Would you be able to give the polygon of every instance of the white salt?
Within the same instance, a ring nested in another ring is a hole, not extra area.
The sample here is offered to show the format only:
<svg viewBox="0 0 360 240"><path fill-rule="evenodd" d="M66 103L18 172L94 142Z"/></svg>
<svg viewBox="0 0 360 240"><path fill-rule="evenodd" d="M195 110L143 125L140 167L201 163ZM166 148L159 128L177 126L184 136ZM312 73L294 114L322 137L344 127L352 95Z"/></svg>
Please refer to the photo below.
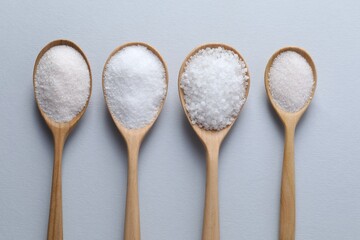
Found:
<svg viewBox="0 0 360 240"><path fill-rule="evenodd" d="M192 124L197 124L198 126L207 130L220 130L231 124L236 118L246 100L246 95L249 79L246 66L243 60L235 52L219 47L217 48L209 48L201 49L188 60L181 78L180 86L184 93L185 106L191 120Z"/></svg>
<svg viewBox="0 0 360 240"><path fill-rule="evenodd" d="M165 97L167 89L165 67L159 58L151 51L144 46L138 45L125 47L115 54L108 62L104 71L104 90L108 106L112 116L121 122L123 126L129 129L137 129L142 128L149 124L154 120Z"/></svg>
<svg viewBox="0 0 360 240"><path fill-rule="evenodd" d="M51 47L41 58L37 66L35 76L35 92L37 101L40 108L49 118L56 122L62 123L72 120L76 115L82 111L85 106L90 94L90 73L85 60L79 52L73 48L65 45Z"/></svg>
<svg viewBox="0 0 360 240"><path fill-rule="evenodd" d="M278 55L273 62L269 72L269 85L271 94L276 104L282 108L285 112L297 112L310 100L314 86L314 79L312 69L306 59L299 54L293 51L287 51Z"/></svg>

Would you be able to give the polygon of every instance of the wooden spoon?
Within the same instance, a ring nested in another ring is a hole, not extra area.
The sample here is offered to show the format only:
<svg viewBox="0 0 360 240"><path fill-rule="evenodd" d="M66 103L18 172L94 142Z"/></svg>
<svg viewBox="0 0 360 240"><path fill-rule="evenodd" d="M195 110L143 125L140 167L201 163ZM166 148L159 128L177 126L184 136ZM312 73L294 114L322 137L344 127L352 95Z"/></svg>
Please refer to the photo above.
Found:
<svg viewBox="0 0 360 240"><path fill-rule="evenodd" d="M295 240L295 182L294 151L294 137L297 124L308 107L314 95L317 81L317 76L315 66L309 54L303 49L296 47L286 47L279 50L273 54L268 63L265 70L265 86L268 97L270 100L271 104L279 116L285 127L285 140L283 164L282 176L281 191L280 214L280 240ZM311 95L307 103L297 112L286 112L275 102L270 91L269 80L269 72L275 58L280 54L287 51L292 51L297 53L304 57L312 69L314 81L314 84Z"/></svg>
<svg viewBox="0 0 360 240"><path fill-rule="evenodd" d="M233 52L239 56L241 60L245 62L240 54L233 47L218 43L206 44L198 47L191 51L184 61L179 72L178 85L179 94L182 106L185 112L186 116L192 127L200 139L204 146L206 151L206 163L207 167L206 172L206 189L205 202L204 217L202 239L205 240L220 240L219 217L218 190L218 157L221 144L227 134L236 120L236 118L230 125L223 129L218 131L206 130L195 124L191 124L191 119L186 109L186 106L184 98L184 93L181 87L180 88L182 74L184 73L187 61L201 49L210 48L216 48L220 47ZM249 78L246 93L246 99L248 95L250 84L250 80ZM247 73L248 77L249 73Z"/></svg>
<svg viewBox="0 0 360 240"><path fill-rule="evenodd" d="M83 115L86 110L91 95L92 83L91 69L87 59L81 48L71 41L65 40L56 40L46 45L40 52L35 62L33 76L34 93L36 99L35 89L35 78L38 64L43 55L51 48L55 46L64 45L72 47L80 53L86 62L90 76L90 83L89 96L86 103L81 112L71 120L69 122L59 123L54 121L45 114L40 107L37 98L36 101L41 114L52 133L54 141L54 160L51 195L50 210L48 228L48 240L63 240L62 208L62 177L61 170L63 149L65 142L71 131L75 126Z"/></svg>
<svg viewBox="0 0 360 240"><path fill-rule="evenodd" d="M135 46L139 45L144 46L155 54L160 60L164 66L166 79L166 91L165 96L159 107L157 115L151 123L144 127L139 129L129 129L123 126L123 125L119 120L114 117L109 109L110 114L118 129L124 138L127 146L128 154L128 178L127 187L126 210L125 217L124 240L140 240L140 219L139 208L138 185L138 157L139 151L142 141L157 119L161 111L166 98L168 81L168 72L166 64L162 57L157 50L147 44L139 42L131 42L118 47L111 53L106 62L104 67L102 79L104 97L107 103L107 96L105 91L104 82L105 73L106 67L111 58L118 52L124 48L130 46Z"/></svg>

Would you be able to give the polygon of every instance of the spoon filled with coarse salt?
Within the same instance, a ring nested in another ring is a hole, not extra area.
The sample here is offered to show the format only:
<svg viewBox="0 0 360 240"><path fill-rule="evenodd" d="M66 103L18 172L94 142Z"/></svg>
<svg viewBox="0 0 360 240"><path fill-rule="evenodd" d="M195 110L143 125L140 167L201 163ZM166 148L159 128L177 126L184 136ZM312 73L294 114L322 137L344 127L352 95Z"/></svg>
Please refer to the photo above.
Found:
<svg viewBox="0 0 360 240"><path fill-rule="evenodd" d="M281 190L280 215L280 240L295 240L295 179L294 150L294 139L296 126L302 116L307 109L314 95L317 81L316 69L314 63L309 55L305 50L295 47L287 47L279 50L271 57L266 67L265 74L265 88L271 104L279 116L285 127L285 142L283 164Z"/></svg>
<svg viewBox="0 0 360 240"><path fill-rule="evenodd" d="M250 84L249 74L247 66L241 55L232 47L222 44L206 44L195 49L187 56L182 65L179 73L178 84L180 99L186 115L192 127L204 145L206 152L206 189L202 240L220 240L219 217L218 188L218 157L221 144L227 134L237 118L247 98L249 90Z"/></svg>
<svg viewBox="0 0 360 240"><path fill-rule="evenodd" d="M62 160L62 153L65 142L71 131L83 115L87 107L91 92L92 82L90 66L85 55L77 45L67 40L58 40L51 42L42 49L35 62L33 77L34 91L37 104L41 114L53 134L54 144L54 160L50 209L48 229L48 240L63 240L62 212L62 176L61 172Z"/></svg>
<svg viewBox="0 0 360 240"><path fill-rule="evenodd" d="M105 64L103 72L103 88L105 100L109 111L116 126L124 138L127 145L128 153L128 175L126 205L124 236L124 240L140 240L140 219L138 189L138 157L139 151L142 141L155 122L161 111L167 94L168 74L166 65L160 54L152 47L144 43L135 42L128 43L117 48L111 53Z"/></svg>

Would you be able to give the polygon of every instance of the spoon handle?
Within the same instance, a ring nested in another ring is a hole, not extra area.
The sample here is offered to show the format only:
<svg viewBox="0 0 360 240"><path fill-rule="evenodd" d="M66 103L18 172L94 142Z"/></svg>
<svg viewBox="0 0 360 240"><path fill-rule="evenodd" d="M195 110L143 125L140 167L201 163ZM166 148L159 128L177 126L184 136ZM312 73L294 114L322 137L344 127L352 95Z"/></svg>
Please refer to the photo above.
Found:
<svg viewBox="0 0 360 240"><path fill-rule="evenodd" d="M280 213L280 240L295 240L295 178L294 155L294 144L295 126L285 126L285 141L284 154L282 176L281 194Z"/></svg>
<svg viewBox="0 0 360 240"><path fill-rule="evenodd" d="M65 135L60 132L58 134L54 134L54 161L52 181L51 200L50 205L50 209L48 229L48 240L63 240L63 234L62 211L62 175L61 171L63 147L65 142Z"/></svg>
<svg viewBox="0 0 360 240"><path fill-rule="evenodd" d="M140 146L140 142L135 144L128 144L128 153L129 157L128 162L128 172L127 193L126 202L125 223L124 236L124 240L140 240L140 219L139 208L138 185L138 155Z"/></svg>
<svg viewBox="0 0 360 240"><path fill-rule="evenodd" d="M219 215L218 192L218 164L219 146L214 146L212 147L207 147L207 153L206 151L207 156L206 163L207 161L206 176L207 174L206 181L206 194L205 199L204 220L203 227L202 240L220 240L219 221Z"/></svg>

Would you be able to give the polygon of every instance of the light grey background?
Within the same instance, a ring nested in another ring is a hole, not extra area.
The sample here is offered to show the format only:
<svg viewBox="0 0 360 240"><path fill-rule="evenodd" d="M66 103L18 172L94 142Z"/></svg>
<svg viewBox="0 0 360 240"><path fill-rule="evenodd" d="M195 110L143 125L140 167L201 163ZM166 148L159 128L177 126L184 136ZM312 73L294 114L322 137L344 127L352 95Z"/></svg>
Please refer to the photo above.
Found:
<svg viewBox="0 0 360 240"><path fill-rule="evenodd" d="M170 76L168 96L162 113L141 148L139 167L139 182L142 240L188 240L201 238L205 181L205 156L202 146L186 120L178 98L177 81L178 71L184 58L195 47L206 42L222 42L233 46L242 54L249 66L251 77L251 86L248 100L239 118L221 149L219 177L221 240L278 240L279 197L283 147L283 128L267 102L263 80L264 69L269 58L279 48L290 45L297 45L308 50L316 64L318 73L318 86L314 100L298 127L296 137L296 172L297 222L296 235L298 240L357 240L360 235L360 110L359 77L360 57L360 5L358 1L190 1L56 1L9 1L0 1L0 127L0 240L37 240L46 239L53 159L53 145L50 133L39 114L34 101L32 78L33 65L38 52L50 41L61 38L70 39L82 47L91 64L93 76L93 91L87 111L67 142L63 157L63 199L64 239L69 240L107 240L122 239L124 221L127 157L124 142L111 121L104 102L101 85L101 75L104 62L115 47L130 41L144 41L157 48L167 62Z"/></svg>

